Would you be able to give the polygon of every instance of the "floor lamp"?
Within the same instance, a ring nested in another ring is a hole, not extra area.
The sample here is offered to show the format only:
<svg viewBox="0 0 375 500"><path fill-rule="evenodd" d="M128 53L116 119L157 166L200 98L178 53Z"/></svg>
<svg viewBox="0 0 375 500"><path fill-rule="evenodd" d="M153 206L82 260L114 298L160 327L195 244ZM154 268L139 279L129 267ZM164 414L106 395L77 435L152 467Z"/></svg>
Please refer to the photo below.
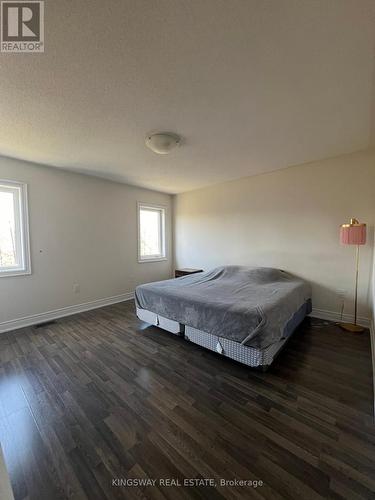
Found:
<svg viewBox="0 0 375 500"><path fill-rule="evenodd" d="M360 245L364 245L366 242L366 224L359 223L357 219L352 218L349 223L341 225L340 232L340 240L342 244L349 245L356 245L356 256L355 293L354 323L340 323L341 328L342 328L353 333L360 333L364 331L363 327L357 325L357 313L358 291L359 260L359 249Z"/></svg>

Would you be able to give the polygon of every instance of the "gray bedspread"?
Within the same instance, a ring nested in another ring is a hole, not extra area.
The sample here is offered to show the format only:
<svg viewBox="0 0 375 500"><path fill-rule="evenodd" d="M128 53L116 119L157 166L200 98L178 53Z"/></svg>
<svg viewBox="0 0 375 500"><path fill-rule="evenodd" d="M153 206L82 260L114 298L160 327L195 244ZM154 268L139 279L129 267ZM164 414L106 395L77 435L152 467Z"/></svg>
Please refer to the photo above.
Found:
<svg viewBox="0 0 375 500"><path fill-rule="evenodd" d="M311 298L311 286L301 279L279 269L233 266L223 266L209 271L174 279L145 284L136 288L135 297L137 307L151 311L159 315L193 327L203 331L257 348L262 349L280 340L283 336L284 330L288 322L304 303Z"/></svg>

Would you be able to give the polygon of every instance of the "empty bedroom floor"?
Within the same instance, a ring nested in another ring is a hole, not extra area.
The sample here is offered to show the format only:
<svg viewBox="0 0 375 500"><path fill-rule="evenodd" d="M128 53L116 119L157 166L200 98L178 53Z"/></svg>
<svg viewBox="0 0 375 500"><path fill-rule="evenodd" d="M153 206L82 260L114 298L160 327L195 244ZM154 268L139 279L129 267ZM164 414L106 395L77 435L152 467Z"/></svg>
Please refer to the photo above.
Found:
<svg viewBox="0 0 375 500"><path fill-rule="evenodd" d="M135 315L132 301L63 319L42 328L33 327L0 335L0 439L16 500L52 499L185 498L305 498L373 498L375 490L375 429L372 416L373 399L369 333L353 337L333 324L307 318L269 371L265 373L252 370L139 321ZM183 487L172 484L185 478L211 478L217 486ZM155 487L124 486L125 479L156 479ZM240 485L221 486L220 480L257 480L258 488ZM160 485L160 478L170 479L172 486Z"/></svg>

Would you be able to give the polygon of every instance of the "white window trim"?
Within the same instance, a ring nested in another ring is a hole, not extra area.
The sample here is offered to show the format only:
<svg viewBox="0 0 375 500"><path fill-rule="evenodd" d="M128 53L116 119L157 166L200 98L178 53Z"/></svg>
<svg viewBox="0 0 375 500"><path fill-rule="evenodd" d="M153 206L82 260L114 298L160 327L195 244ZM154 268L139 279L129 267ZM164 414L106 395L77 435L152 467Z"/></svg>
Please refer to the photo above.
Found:
<svg viewBox="0 0 375 500"><path fill-rule="evenodd" d="M154 204L142 202L137 202L137 220L138 234L137 238L138 252L138 263L145 263L166 261L168 260L167 251L167 246L166 239L167 241L166 228L166 220L167 206L165 205ZM161 230L161 236L162 252L161 256L141 257L141 246L140 241L141 237L140 230L140 211L142 208L157 209L162 211Z"/></svg>
<svg viewBox="0 0 375 500"><path fill-rule="evenodd" d="M20 189L20 219L21 225L20 229L21 237L21 249L23 256L23 268L10 268L6 270L0 270L0 278L12 277L30 275L31 273L30 241L30 240L28 205L28 193L27 184L21 182L5 179L0 179L0 185L14 187Z"/></svg>

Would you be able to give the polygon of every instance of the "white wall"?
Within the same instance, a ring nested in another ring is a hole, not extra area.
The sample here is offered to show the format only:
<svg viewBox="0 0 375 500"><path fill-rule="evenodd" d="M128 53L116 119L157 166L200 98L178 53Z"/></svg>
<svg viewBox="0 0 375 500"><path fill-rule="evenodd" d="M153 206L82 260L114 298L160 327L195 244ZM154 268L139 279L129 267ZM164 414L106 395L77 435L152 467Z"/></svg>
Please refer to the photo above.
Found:
<svg viewBox="0 0 375 500"><path fill-rule="evenodd" d="M169 195L49 168L0 157L0 178L28 183L32 276L0 277L0 327L4 322L69 306L132 292L137 284L168 278L172 271L171 228L171 199ZM138 263L137 250L137 201L167 205L168 262ZM73 283L80 283L80 294L73 293Z"/></svg>
<svg viewBox="0 0 375 500"><path fill-rule="evenodd" d="M363 152L289 168L275 172L225 183L175 196L174 202L175 248L176 266L199 267L207 269L220 265L233 264L278 267L302 276L313 284L313 305L315 309L337 313L342 306L336 290L345 289L348 296L345 305L345 313L353 313L354 259L354 248L339 245L339 225L353 217L368 223L368 244L361 249L359 304L359 316L370 318L369 300L375 203L375 152Z"/></svg>

